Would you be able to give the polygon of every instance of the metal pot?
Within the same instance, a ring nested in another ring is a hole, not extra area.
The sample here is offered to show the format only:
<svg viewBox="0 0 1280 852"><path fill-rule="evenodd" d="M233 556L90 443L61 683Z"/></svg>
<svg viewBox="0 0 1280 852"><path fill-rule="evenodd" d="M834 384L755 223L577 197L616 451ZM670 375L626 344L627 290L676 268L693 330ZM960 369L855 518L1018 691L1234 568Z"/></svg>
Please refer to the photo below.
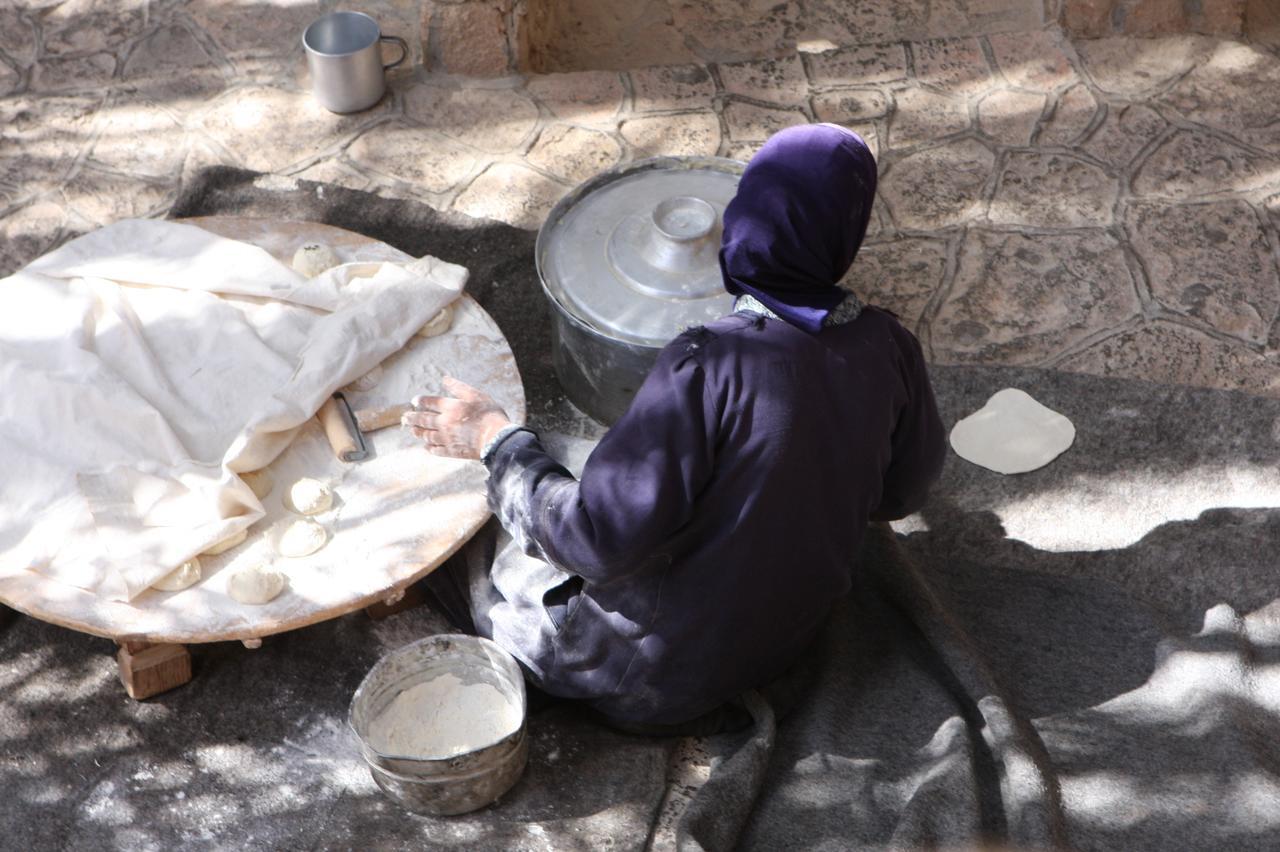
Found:
<svg viewBox="0 0 1280 852"><path fill-rule="evenodd" d="M735 193L744 163L721 158L660 157L627 164L601 173L580 185L555 206L538 234L535 252L539 277L549 302L553 332L553 362L557 376L571 402L594 419L610 425L623 415L664 345L688 327L704 324L730 312L733 298L723 290L718 262L724 208Z"/></svg>

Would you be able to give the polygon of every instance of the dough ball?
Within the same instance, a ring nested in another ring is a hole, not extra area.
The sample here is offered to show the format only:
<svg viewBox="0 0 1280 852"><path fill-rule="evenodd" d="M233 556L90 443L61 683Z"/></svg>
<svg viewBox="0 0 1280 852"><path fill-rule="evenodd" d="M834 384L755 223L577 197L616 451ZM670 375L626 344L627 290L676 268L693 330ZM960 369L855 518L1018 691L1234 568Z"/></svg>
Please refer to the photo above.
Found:
<svg viewBox="0 0 1280 852"><path fill-rule="evenodd" d="M957 454L966 460L1003 474L1030 472L1046 465L1072 445L1075 437L1075 427L1065 416L1046 407L1020 389L1006 388L993 395L983 408L958 422L950 432L950 443Z"/></svg>
<svg viewBox="0 0 1280 852"><path fill-rule="evenodd" d="M163 591L172 592L180 591L189 587L199 581L202 575L200 563L198 558L192 558L153 584L152 588Z"/></svg>
<svg viewBox="0 0 1280 852"><path fill-rule="evenodd" d="M274 486L274 479L266 469L255 471L240 474L241 478L252 490L259 500L263 499L270 493Z"/></svg>
<svg viewBox="0 0 1280 852"><path fill-rule="evenodd" d="M326 529L314 521L303 519L298 519L275 525L271 542L276 552L281 556L291 558L305 557L319 550L327 543L328 535Z"/></svg>
<svg viewBox="0 0 1280 852"><path fill-rule="evenodd" d="M313 515L321 513L331 508L333 501L333 494L331 489L325 484L317 480L309 478L303 478L296 481L290 489L289 500L293 508L299 513L305 515Z"/></svg>
<svg viewBox="0 0 1280 852"><path fill-rule="evenodd" d="M295 253L292 264L294 270L305 277L312 278L339 264L340 260L330 247L320 243L307 243L300 247Z"/></svg>
<svg viewBox="0 0 1280 852"><path fill-rule="evenodd" d="M247 529L243 529L230 537L218 543L204 551L201 555L205 555L212 556L221 554L242 543L247 539L248 533Z"/></svg>
<svg viewBox="0 0 1280 852"><path fill-rule="evenodd" d="M424 325L417 333L417 337L428 338L442 334L451 327L453 316L453 306L449 305L444 308Z"/></svg>
<svg viewBox="0 0 1280 852"><path fill-rule="evenodd" d="M346 389L351 391L366 392L375 388L381 380L383 373L383 368L379 365L375 365L370 371L347 385Z"/></svg>
<svg viewBox="0 0 1280 852"><path fill-rule="evenodd" d="M258 605L265 604L278 596L285 586L286 580L285 575L265 564L252 564L238 569L230 574L227 581L227 592L230 597L243 604Z"/></svg>

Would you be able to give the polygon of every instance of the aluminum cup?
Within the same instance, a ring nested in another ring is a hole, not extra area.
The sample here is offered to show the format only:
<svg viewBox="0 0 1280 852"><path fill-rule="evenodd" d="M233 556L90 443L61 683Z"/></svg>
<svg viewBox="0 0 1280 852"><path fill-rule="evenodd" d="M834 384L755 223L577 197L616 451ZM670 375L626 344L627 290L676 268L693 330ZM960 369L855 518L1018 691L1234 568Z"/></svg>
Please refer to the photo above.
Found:
<svg viewBox="0 0 1280 852"><path fill-rule="evenodd" d="M343 11L329 14L314 21L303 31L302 40L307 57L315 99L326 109L339 114L356 112L369 108L380 100L385 90L385 71L402 63L408 57L408 46L404 39L393 36L383 36L376 21L364 13ZM397 43L403 52L397 61L383 66L380 48L382 40Z"/></svg>

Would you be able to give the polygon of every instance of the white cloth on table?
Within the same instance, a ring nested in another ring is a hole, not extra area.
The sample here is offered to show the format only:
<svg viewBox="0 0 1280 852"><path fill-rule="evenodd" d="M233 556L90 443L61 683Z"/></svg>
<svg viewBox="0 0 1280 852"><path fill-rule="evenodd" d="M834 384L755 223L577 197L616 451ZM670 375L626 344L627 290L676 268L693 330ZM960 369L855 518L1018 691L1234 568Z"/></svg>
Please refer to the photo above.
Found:
<svg viewBox="0 0 1280 852"><path fill-rule="evenodd" d="M269 464L330 395L401 348L415 332L461 292L467 270L428 256L408 264L352 262L307 279L256 247L177 222L125 220L75 240L0 282L0 572L31 570L114 599L129 600L187 559L247 527L264 515L262 505L238 475Z"/></svg>

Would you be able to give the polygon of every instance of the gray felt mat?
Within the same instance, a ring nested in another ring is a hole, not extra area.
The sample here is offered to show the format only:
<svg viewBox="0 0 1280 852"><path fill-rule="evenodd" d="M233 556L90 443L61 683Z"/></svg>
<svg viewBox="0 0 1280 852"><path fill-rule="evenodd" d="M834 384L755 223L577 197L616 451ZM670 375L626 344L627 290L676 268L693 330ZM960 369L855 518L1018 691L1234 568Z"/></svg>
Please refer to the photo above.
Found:
<svg viewBox="0 0 1280 852"><path fill-rule="evenodd" d="M714 771L681 820L678 836L688 848L814 849L1004 846L1115 849L1280 849L1280 402L1235 394L1006 368L936 368L933 377L948 426L1004 386L1019 386L1077 422L1078 443L1051 467L1007 478L951 458L929 507L897 536L876 528L853 566L856 591L838 604L822 637L788 684L790 702L758 703L756 729L710 739ZM380 654L444 625L423 608L372 623L360 613L269 640L256 652L231 643L193 648L197 673L191 685L143 703L132 702L117 684L111 644L0 610L0 837L12 848L644 848L657 818L672 743L612 733L567 704L552 705L532 715L530 769L510 795L493 808L453 820L410 816L385 801L364 772L343 719L354 686ZM413 254L432 253L472 268L471 290L507 333L526 383L532 422L542 429L589 437L595 432L560 395L549 364L549 329L532 265L533 234L337 188L259 189L249 173L215 169L187 189L174 215L249 215L324 221L378 237Z"/></svg>

